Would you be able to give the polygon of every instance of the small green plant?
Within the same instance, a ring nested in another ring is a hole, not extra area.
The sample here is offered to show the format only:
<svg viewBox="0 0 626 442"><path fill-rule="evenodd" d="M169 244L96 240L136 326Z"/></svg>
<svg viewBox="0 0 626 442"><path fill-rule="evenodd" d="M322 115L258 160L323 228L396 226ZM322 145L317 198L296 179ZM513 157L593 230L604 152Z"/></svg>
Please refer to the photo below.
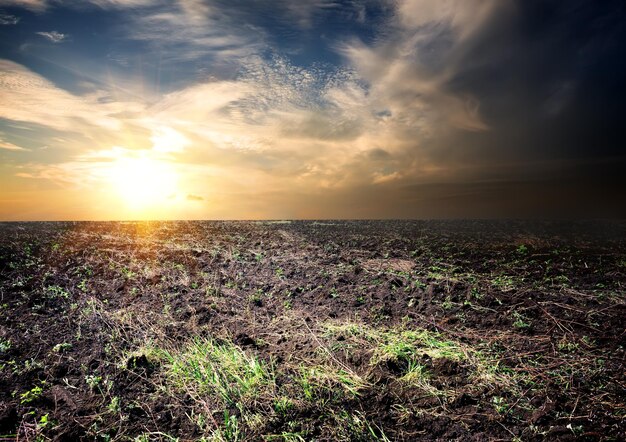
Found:
<svg viewBox="0 0 626 442"><path fill-rule="evenodd" d="M290 398L286 397L280 397L274 401L274 406L273 404L274 409L278 414L283 415L287 413L290 410L294 408L294 404L293 402Z"/></svg>
<svg viewBox="0 0 626 442"><path fill-rule="evenodd" d="M223 432L223 437L225 441L232 442L237 442L243 440L243 436L240 430L239 425L239 421L236 415L232 415L225 409L223 423L224 427Z"/></svg>
<svg viewBox="0 0 626 442"><path fill-rule="evenodd" d="M499 289L503 291L509 291L515 288L515 284L513 278L509 276L503 275L499 275L501 276L496 276L492 281L492 285Z"/></svg>
<svg viewBox="0 0 626 442"><path fill-rule="evenodd" d="M427 284L419 280L414 280L412 283L413 286L418 289L425 289L427 286Z"/></svg>
<svg viewBox="0 0 626 442"><path fill-rule="evenodd" d="M479 300L483 298L485 296L475 287L474 286L471 290L471 296L475 299Z"/></svg>
<svg viewBox="0 0 626 442"><path fill-rule="evenodd" d="M205 285L205 292L206 296L211 297L215 296L219 296L219 292L218 289L211 285L207 285L206 287Z"/></svg>
<svg viewBox="0 0 626 442"><path fill-rule="evenodd" d="M372 318L376 321L383 321L389 318L390 316L390 312L388 308L384 306L375 306L370 309L370 311Z"/></svg>
<svg viewBox="0 0 626 442"><path fill-rule="evenodd" d="M87 292L87 284L88 280L86 279L82 279L80 283L78 284L78 288L83 292Z"/></svg>
<svg viewBox="0 0 626 442"><path fill-rule="evenodd" d="M60 353L71 350L72 348L72 344L64 342L65 343L60 343L55 345L52 349L53 352Z"/></svg>
<svg viewBox="0 0 626 442"><path fill-rule="evenodd" d="M580 345L578 343L569 341L564 337L558 342L557 347L561 352L574 352L579 350L580 349Z"/></svg>
<svg viewBox="0 0 626 442"><path fill-rule="evenodd" d="M120 269L120 271L125 278L130 279L134 278L136 274L130 269L126 267L124 267Z"/></svg>
<svg viewBox="0 0 626 442"><path fill-rule="evenodd" d="M44 367L44 364L42 362L38 361L34 358L31 358L24 361L24 372L28 372L34 370L39 369Z"/></svg>
<svg viewBox="0 0 626 442"><path fill-rule="evenodd" d="M428 277L432 279L437 279L437 280L446 278L446 269L440 266L434 265L430 266L429 270Z"/></svg>
<svg viewBox="0 0 626 442"><path fill-rule="evenodd" d="M45 413L47 414L41 416L37 424L38 429L43 429L47 427L48 425L52 423L52 422L49 417L49 413Z"/></svg>
<svg viewBox="0 0 626 442"><path fill-rule="evenodd" d="M249 301L254 304L258 306L262 306L262 302L263 290L261 289L257 289L254 293L249 296Z"/></svg>
<svg viewBox="0 0 626 442"><path fill-rule="evenodd" d="M120 398L116 395L107 406L107 408L110 412L115 413L116 413L120 412L121 408L120 403Z"/></svg>
<svg viewBox="0 0 626 442"><path fill-rule="evenodd" d="M93 390L98 389L102 381L102 377L97 375L88 375L86 376L85 377L85 381L88 386Z"/></svg>
<svg viewBox="0 0 626 442"><path fill-rule="evenodd" d="M52 285L54 286L49 286L45 288L46 296L51 299L59 298L63 298L66 299L70 297L70 293L68 291L57 285Z"/></svg>
<svg viewBox="0 0 626 442"><path fill-rule="evenodd" d="M524 255L528 253L528 249L526 245L522 244L517 247L516 252L521 255Z"/></svg>
<svg viewBox="0 0 626 442"><path fill-rule="evenodd" d="M11 347L11 341L7 339L7 340L0 338L0 354L7 352Z"/></svg>
<svg viewBox="0 0 626 442"><path fill-rule="evenodd" d="M496 396L492 397L492 402L497 413L500 414L505 414L509 411L510 407L503 397L499 396Z"/></svg>
<svg viewBox="0 0 626 442"><path fill-rule="evenodd" d="M46 383L42 381L41 385L33 387L33 388L25 392L20 395L20 403L23 405L31 403L39 399L44 391L42 386Z"/></svg>
<svg viewBox="0 0 626 442"><path fill-rule="evenodd" d="M513 323L513 327L520 329L526 329L530 328L532 324L529 319L524 316L520 313L516 311L515 310L512 314L512 315L515 320Z"/></svg>
<svg viewBox="0 0 626 442"><path fill-rule="evenodd" d="M301 369L300 376L298 379L298 381L302 389L305 399L309 400L313 400L315 395L315 386L312 380L312 372L309 370Z"/></svg>

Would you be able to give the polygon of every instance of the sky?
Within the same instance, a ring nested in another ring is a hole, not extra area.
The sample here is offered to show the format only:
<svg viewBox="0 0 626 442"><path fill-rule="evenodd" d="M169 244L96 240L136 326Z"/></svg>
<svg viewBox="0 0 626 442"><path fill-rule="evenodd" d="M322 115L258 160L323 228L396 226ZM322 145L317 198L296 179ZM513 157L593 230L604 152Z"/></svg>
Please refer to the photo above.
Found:
<svg viewBox="0 0 626 442"><path fill-rule="evenodd" d="M626 217L626 4L619 0L0 0L0 220L230 219Z"/></svg>

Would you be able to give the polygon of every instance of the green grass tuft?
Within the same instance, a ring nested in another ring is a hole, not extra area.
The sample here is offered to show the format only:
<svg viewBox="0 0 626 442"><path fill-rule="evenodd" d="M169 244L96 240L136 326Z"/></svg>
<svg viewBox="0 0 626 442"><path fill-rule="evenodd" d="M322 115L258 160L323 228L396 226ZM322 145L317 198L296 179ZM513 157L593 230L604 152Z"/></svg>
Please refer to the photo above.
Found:
<svg viewBox="0 0 626 442"><path fill-rule="evenodd" d="M232 343L228 342L219 342L211 338L196 338L180 351L174 351L162 350L158 353L165 365L168 376L173 385L187 392L192 392L196 395L212 395L216 392L225 405L241 407L253 402L266 393L270 392L275 388L273 368L256 357L247 355L244 351Z"/></svg>

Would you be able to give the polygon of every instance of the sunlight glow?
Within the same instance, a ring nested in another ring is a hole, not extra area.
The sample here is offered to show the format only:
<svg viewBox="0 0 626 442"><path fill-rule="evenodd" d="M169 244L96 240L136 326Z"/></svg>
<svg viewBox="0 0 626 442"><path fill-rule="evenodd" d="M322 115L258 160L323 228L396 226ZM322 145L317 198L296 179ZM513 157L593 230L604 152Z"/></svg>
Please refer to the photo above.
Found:
<svg viewBox="0 0 626 442"><path fill-rule="evenodd" d="M144 155L138 157L120 156L114 161L107 174L107 178L113 187L131 209L144 209L172 199L177 191L178 176L171 164L166 161Z"/></svg>

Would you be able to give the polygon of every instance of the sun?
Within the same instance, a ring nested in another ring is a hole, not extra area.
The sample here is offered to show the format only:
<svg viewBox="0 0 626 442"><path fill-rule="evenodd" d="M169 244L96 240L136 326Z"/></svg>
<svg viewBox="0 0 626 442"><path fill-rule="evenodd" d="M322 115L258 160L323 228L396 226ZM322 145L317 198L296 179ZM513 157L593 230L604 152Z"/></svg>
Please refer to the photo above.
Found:
<svg viewBox="0 0 626 442"><path fill-rule="evenodd" d="M177 188L178 176L171 164L165 160L151 157L147 155L139 156L118 156L112 163L107 174L110 183L117 193L126 203L130 209L143 209L165 203L175 195Z"/></svg>

